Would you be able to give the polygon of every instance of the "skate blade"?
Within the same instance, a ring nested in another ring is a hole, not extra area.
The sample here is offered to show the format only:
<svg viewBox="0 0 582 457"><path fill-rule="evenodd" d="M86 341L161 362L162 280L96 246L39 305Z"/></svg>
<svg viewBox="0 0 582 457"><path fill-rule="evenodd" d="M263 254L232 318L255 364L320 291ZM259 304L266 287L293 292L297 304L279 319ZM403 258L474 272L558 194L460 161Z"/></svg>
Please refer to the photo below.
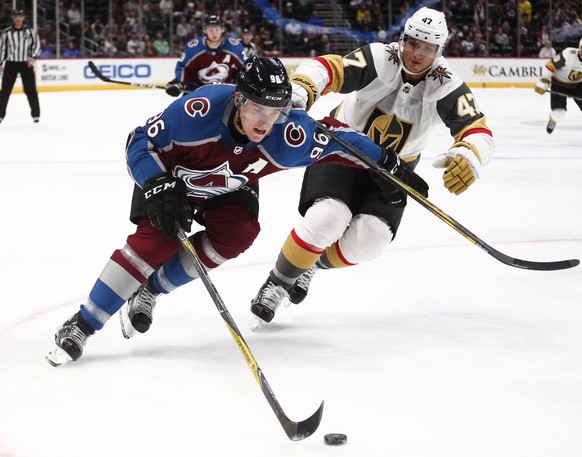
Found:
<svg viewBox="0 0 582 457"><path fill-rule="evenodd" d="M133 337L137 332L131 323L128 313L128 309L129 307L127 303L122 306L119 312L119 316L120 320L122 335L123 333L124 338L129 339Z"/></svg>
<svg viewBox="0 0 582 457"><path fill-rule="evenodd" d="M257 331L269 325L270 324L266 322L254 315L250 315L252 316L249 319L249 324L250 330L254 332Z"/></svg>
<svg viewBox="0 0 582 457"><path fill-rule="evenodd" d="M51 351L49 351L45 357L48 363L54 367L57 367L65 364L72 360L72 359L63 349L56 345Z"/></svg>

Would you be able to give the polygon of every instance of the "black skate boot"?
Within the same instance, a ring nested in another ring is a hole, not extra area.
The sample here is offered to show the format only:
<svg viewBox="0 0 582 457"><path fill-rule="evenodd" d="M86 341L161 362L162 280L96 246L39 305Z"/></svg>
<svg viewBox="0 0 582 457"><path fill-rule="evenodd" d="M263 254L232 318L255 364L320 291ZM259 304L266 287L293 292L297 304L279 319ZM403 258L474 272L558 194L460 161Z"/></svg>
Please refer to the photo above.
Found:
<svg viewBox="0 0 582 457"><path fill-rule="evenodd" d="M153 276L150 276L146 282L140 286L136 292L120 310L120 318L122 333L124 337L128 339L134 336L137 332L144 333L148 331L153 321L153 312L158 298L161 294L155 287L153 283Z"/></svg>
<svg viewBox="0 0 582 457"><path fill-rule="evenodd" d="M551 134L555 128L556 124L556 120L555 122L550 116L546 129L548 134Z"/></svg>
<svg viewBox="0 0 582 457"><path fill-rule="evenodd" d="M287 291L289 296L290 301L295 304L301 303L305 298L308 292L310 285L312 279L319 268L315 265L303 273Z"/></svg>
<svg viewBox="0 0 582 457"><path fill-rule="evenodd" d="M268 323L272 321L278 308L283 302L284 300L289 298L286 290L281 286L275 283L269 278L262 286L257 295L251 302L251 312L257 317L263 321Z"/></svg>
<svg viewBox="0 0 582 457"><path fill-rule="evenodd" d="M56 367L64 364L72 360L76 362L82 355L87 338L95 333L95 330L90 327L82 317L80 311L68 319L55 333L55 342L57 346L47 354L46 359L51 365Z"/></svg>

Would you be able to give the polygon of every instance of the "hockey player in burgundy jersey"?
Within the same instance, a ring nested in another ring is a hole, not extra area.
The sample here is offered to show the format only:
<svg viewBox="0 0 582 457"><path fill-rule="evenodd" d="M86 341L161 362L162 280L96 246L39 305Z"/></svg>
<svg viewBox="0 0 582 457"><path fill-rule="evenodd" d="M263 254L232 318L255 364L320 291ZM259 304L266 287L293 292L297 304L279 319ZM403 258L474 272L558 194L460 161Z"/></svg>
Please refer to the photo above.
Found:
<svg viewBox="0 0 582 457"><path fill-rule="evenodd" d="M458 75L452 71L441 54L448 35L445 14L423 6L407 20L399 43L373 43L354 50L345 56L325 55L301 64L291 76L294 104L309 109L319 96L332 92L347 94L341 104L332 111L331 116L366 134L380 145L392 148L414 169L434 127L445 124L453 138L453 143L448 151L438 156L432 166L443 169L443 185L454 194L461 194L478 179L481 166L488 163L494 151L492 136L470 90ZM388 205L375 183L377 176L365 170L335 165L323 165L306 170L301 192L299 210L305 218L289 235L267 280L251 303L251 312L261 320L255 320L256 325L272 320L278 306L288 300L296 304L304 299L317 268L340 268L371 260L380 255L395 236L404 211L404 202Z"/></svg>
<svg viewBox="0 0 582 457"><path fill-rule="evenodd" d="M541 95L545 94L551 84L552 93L550 100L551 109L546 130L548 134L552 134L557 122L563 119L566 113L567 105L567 96L572 96L574 101L582 111L582 39L580 39L579 48L568 47L563 50L553 58L547 62L542 72L540 79L535 87L535 91Z"/></svg>
<svg viewBox="0 0 582 457"><path fill-rule="evenodd" d="M157 298L196 278L196 270L177 239L177 222L189 233L193 219L204 227L189 237L206 269L211 270L244 252L259 234L259 177L290 168L308 166L318 161L329 161L359 166L360 162L342 149L319 130L318 125L304 110L291 110L291 84L280 60L254 57L247 61L239 73L236 85L207 85L176 101L129 134L126 149L128 172L136 183L130 218L137 226L136 232L128 236L126 245L114 252L93 287L85 304L55 332L55 346L47 355L48 362L55 366L80 358L87 338L101 328L119 309L124 337L149 330ZM396 154L375 144L365 136L330 118L331 127L341 136L395 175L426 196L428 187L406 164L400 163ZM387 200L402 199L402 193L392 186L383 186Z"/></svg>
<svg viewBox="0 0 582 457"><path fill-rule="evenodd" d="M172 96L179 96L183 90L191 91L203 85L219 83L234 83L237 73L244 61L244 47L239 40L233 39L223 36L225 26L219 16L211 15L204 20L204 37L191 40L186 45L180 60L176 65L175 74L175 79L169 82L165 92Z"/></svg>

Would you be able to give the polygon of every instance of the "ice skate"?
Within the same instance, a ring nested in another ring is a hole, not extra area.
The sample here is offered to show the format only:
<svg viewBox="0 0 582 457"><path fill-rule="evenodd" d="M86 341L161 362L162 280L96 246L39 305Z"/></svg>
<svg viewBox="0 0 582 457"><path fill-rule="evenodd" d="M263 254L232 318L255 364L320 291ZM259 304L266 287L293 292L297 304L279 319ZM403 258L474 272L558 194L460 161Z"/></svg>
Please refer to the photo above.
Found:
<svg viewBox="0 0 582 457"><path fill-rule="evenodd" d="M251 313L258 318L258 322L251 318L251 329L254 330L259 327L263 323L270 323L274 318L276 311L283 302L289 299L287 292L283 287L275 283L269 278L262 286L257 295L251 302Z"/></svg>
<svg viewBox="0 0 582 457"><path fill-rule="evenodd" d="M305 298L308 292L310 285L312 279L319 268L315 265L308 270L304 272L288 290L289 299L291 303L298 304L302 302Z"/></svg>
<svg viewBox="0 0 582 457"><path fill-rule="evenodd" d="M96 332L85 322L79 311L68 319L55 333L55 347L45 356L48 363L55 367L62 365L72 360L76 362L82 355L87 338Z"/></svg>
<svg viewBox="0 0 582 457"><path fill-rule="evenodd" d="M120 310L120 320L122 333L124 337L128 339L134 336L137 332L142 333L147 332L151 325L153 320L153 311L160 293L155 287L152 280L148 278L147 282L142 284L133 296L124 304Z"/></svg>
<svg viewBox="0 0 582 457"><path fill-rule="evenodd" d="M556 121L554 121L550 116L546 129L547 133L550 134L552 133L556 125Z"/></svg>

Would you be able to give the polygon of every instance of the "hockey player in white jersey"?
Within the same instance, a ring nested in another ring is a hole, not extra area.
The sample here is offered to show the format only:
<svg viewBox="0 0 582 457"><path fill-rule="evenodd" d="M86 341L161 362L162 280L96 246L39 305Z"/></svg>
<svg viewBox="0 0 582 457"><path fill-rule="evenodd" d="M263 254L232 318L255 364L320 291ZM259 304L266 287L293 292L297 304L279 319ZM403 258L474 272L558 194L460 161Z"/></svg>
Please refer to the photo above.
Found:
<svg viewBox="0 0 582 457"><path fill-rule="evenodd" d="M458 75L451 70L441 54L448 35L444 13L423 6L407 20L398 43L371 43L344 55L324 55L301 64L291 77L294 105L308 110L320 96L333 92L347 94L343 102L331 111L331 116L366 134L378 144L391 148L414 169L434 127L445 124L454 139L451 147L434 160L433 166L443 170L444 187L458 196L479 178L481 167L489 162L494 152L494 143L484 115L479 111L474 95ZM339 165L318 165L305 172L298 211L305 217L290 233L269 276L251 303L252 325L270 322L281 303L288 300L297 304L305 298L313 275L319 268L326 269L346 267L377 258L394 238L401 220L406 202L388 203L378 188L377 178L373 173Z"/></svg>
<svg viewBox="0 0 582 457"><path fill-rule="evenodd" d="M550 100L551 109L546 130L548 134L552 133L558 121L562 120L565 115L567 108L567 101L566 96L570 96L582 98L582 39L580 39L579 48L569 47L566 48L546 63L540 79L535 87L535 91L543 96L551 85L552 92ZM582 110L582 100L573 99L581 110Z"/></svg>

